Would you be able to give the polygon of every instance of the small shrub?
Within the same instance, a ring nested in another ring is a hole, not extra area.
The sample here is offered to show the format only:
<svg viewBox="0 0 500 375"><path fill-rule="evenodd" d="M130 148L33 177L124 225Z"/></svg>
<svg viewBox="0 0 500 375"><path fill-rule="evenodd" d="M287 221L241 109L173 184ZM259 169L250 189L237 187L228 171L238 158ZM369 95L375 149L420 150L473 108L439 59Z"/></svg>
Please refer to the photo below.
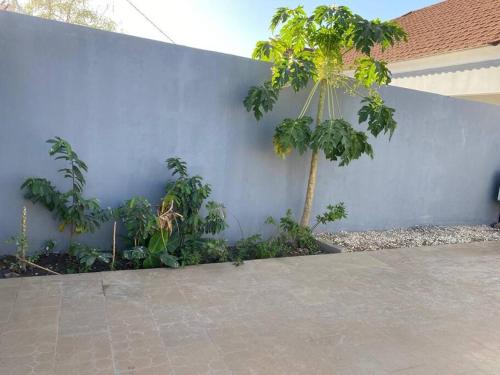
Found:
<svg viewBox="0 0 500 375"><path fill-rule="evenodd" d="M104 263L109 263L111 258L111 253L102 252L100 249L91 247L87 245L76 243L71 243L68 253L72 256L76 258L79 264L79 272L89 272L97 261Z"/></svg>
<svg viewBox="0 0 500 375"><path fill-rule="evenodd" d="M143 197L134 197L128 200L116 210L115 214L123 223L127 232L127 239L130 245L135 248L145 246L150 237L158 230L157 218L149 201Z"/></svg>
<svg viewBox="0 0 500 375"><path fill-rule="evenodd" d="M242 264L244 260L253 259L255 258L255 252L258 244L262 242L262 237L259 233L251 236L238 240L230 254L230 257L236 266Z"/></svg>
<svg viewBox="0 0 500 375"><path fill-rule="evenodd" d="M124 259L131 261L134 265L135 268L142 268L143 266L143 261L147 258L149 253L149 249L147 247L141 246L137 246L130 249L128 249L123 252L123 255Z"/></svg>
<svg viewBox="0 0 500 375"><path fill-rule="evenodd" d="M229 258L225 241L211 238L206 236L218 234L227 227L225 219L225 209L223 205L212 201L204 202L209 198L211 191L210 185L203 183L203 179L199 176L190 176L185 162L178 158L169 158L166 162L173 175L176 179L167 183L165 196L161 200L160 204L155 214L152 207L146 199L139 197L133 198L125 203L117 210L117 214L125 225L127 232L127 237L132 247L123 252L123 257L132 262L137 267L149 268L164 265L171 267L176 267L223 260ZM201 215L202 207L207 211L205 216Z"/></svg>
<svg viewBox="0 0 500 375"><path fill-rule="evenodd" d="M222 239L207 239L204 244L204 246L202 249L202 259L204 263L224 262L228 261L229 257L228 247L226 240Z"/></svg>
<svg viewBox="0 0 500 375"><path fill-rule="evenodd" d="M288 209L285 215L277 221L272 217L268 217L265 221L266 224L273 225L276 229L275 234L266 240L262 240L262 235L258 234L239 240L230 253L230 258L235 265L239 265L245 260L278 257L293 255L303 255L314 254L318 252L319 248L314 236L313 231L319 224L326 224L346 217L347 216L343 202L336 205L329 205L324 213L316 216L317 222L313 227L303 226L298 223L293 216L292 211Z"/></svg>
<svg viewBox="0 0 500 375"><path fill-rule="evenodd" d="M205 235L216 235L228 227L225 218L225 209L223 205L210 200L204 205L211 193L211 185L203 183L203 179L199 176L190 176L185 162L178 158L169 158L166 165L177 179L166 184L166 194L162 201L164 205L172 207L172 212L176 212L179 218L165 243L165 248L169 249L170 254L178 258L182 266L207 262L209 258L213 258L215 249L222 253L220 246ZM207 214L203 217L201 213L203 205L206 210Z"/></svg>

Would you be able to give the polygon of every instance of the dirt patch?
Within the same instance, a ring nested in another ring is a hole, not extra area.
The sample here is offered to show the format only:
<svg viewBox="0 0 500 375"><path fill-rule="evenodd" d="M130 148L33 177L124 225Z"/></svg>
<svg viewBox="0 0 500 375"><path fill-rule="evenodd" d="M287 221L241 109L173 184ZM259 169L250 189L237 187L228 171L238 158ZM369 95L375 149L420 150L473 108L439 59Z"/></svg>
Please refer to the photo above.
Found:
<svg viewBox="0 0 500 375"><path fill-rule="evenodd" d="M51 254L41 255L31 261L41 266L62 274L69 274L82 272L76 259L65 253L49 253ZM41 276L49 275L50 273L38 268L27 266L25 271L20 270L16 265L16 258L11 255L0 257L0 278L18 277ZM89 272L93 272L110 271L110 265L102 262L96 261ZM115 269L133 269L133 264L121 260L115 264Z"/></svg>

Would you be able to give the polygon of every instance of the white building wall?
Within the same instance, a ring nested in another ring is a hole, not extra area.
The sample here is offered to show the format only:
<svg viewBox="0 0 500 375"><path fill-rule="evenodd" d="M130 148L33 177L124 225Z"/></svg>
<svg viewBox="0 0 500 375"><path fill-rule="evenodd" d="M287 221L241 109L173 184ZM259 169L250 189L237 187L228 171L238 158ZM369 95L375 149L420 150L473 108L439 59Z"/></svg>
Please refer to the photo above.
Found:
<svg viewBox="0 0 500 375"><path fill-rule="evenodd" d="M393 74L392 85L412 89L489 103L500 104L500 46L491 46L474 49L401 62L388 64Z"/></svg>

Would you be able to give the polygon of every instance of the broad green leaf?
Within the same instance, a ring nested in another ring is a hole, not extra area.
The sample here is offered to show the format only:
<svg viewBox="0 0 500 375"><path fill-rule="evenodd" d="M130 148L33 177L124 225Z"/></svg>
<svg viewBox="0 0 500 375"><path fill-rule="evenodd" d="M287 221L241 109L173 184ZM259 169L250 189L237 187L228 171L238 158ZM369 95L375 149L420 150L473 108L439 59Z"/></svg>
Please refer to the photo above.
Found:
<svg viewBox="0 0 500 375"><path fill-rule="evenodd" d="M149 242L148 247L151 252L156 253L163 251L167 248L168 240L168 232L164 230L159 230L151 237Z"/></svg>
<svg viewBox="0 0 500 375"><path fill-rule="evenodd" d="M284 158L295 148L302 155L309 147L311 135L310 124L314 121L308 116L298 119L285 119L276 127L273 139L274 148L277 155Z"/></svg>
<svg viewBox="0 0 500 375"><path fill-rule="evenodd" d="M340 160L339 166L343 166L347 165L353 160L358 159L361 155L366 154L373 158L373 151L371 146L367 140L367 135L363 132L354 130L352 126L346 121L342 119L335 119L325 121L318 126L313 133L311 142L313 149L323 151L327 159L331 161Z"/></svg>
<svg viewBox="0 0 500 375"><path fill-rule="evenodd" d="M262 86L255 86L251 87L246 98L244 100L244 104L248 112L253 111L254 115L257 120L261 119L263 115L263 112L267 112L271 111L278 98L279 90L273 88L271 82L267 82Z"/></svg>
<svg viewBox="0 0 500 375"><path fill-rule="evenodd" d="M160 259L162 263L169 267L174 268L178 268L179 266L179 261L178 263L177 257L174 256L165 251L160 255Z"/></svg>
<svg viewBox="0 0 500 375"><path fill-rule="evenodd" d="M374 96L367 97L362 100L363 105L358 112L359 120L359 124L368 121L368 129L372 135L377 136L382 132L386 133L388 132L391 138L397 126L397 124L393 117L395 111L393 108L387 107L381 98L377 95L372 95Z"/></svg>
<svg viewBox="0 0 500 375"><path fill-rule="evenodd" d="M388 85L391 81L391 74L387 67L387 65L385 62L379 61L369 57L365 57L357 60L356 65L354 76L356 80L364 86L368 88L374 84L381 85Z"/></svg>

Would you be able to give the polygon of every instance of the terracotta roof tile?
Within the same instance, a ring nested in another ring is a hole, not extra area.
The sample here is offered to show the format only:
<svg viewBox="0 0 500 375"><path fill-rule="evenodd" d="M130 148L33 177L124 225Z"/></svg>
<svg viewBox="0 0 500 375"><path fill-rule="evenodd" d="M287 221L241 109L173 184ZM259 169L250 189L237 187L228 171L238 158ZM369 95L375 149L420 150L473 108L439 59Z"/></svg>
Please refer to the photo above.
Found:
<svg viewBox="0 0 500 375"><path fill-rule="evenodd" d="M396 61L405 60L489 45L495 45L500 43L500 0L447 0L406 14L394 20L405 29L408 34L408 42L398 44L382 53L380 48L375 48L371 55L386 61ZM347 64L355 58L356 53L350 53L344 57Z"/></svg>

